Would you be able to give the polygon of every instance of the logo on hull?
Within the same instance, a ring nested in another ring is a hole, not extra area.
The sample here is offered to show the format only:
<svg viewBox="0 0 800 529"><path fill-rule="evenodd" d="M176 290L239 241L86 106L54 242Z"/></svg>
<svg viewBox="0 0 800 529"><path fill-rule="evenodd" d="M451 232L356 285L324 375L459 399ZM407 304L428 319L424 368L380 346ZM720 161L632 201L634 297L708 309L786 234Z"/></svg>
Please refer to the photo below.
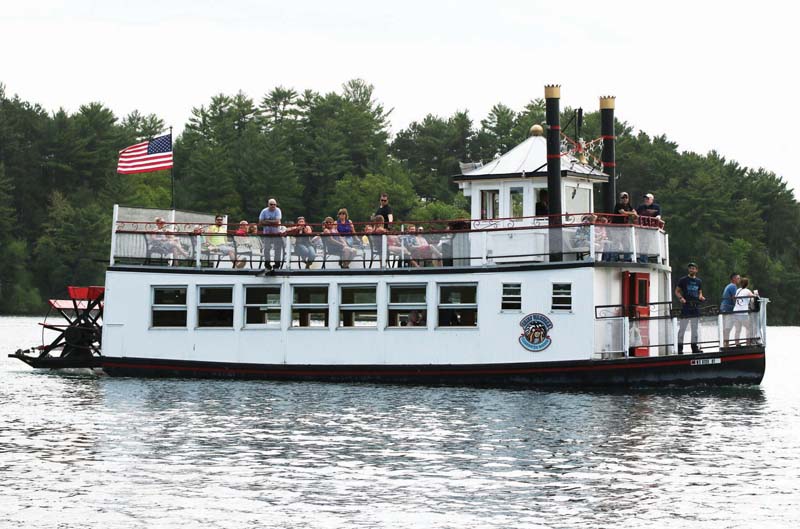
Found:
<svg viewBox="0 0 800 529"><path fill-rule="evenodd" d="M519 322L523 330L518 342L526 349L533 352L539 352L545 350L553 342L547 333L553 328L553 322L546 316L539 313L533 313L526 316Z"/></svg>

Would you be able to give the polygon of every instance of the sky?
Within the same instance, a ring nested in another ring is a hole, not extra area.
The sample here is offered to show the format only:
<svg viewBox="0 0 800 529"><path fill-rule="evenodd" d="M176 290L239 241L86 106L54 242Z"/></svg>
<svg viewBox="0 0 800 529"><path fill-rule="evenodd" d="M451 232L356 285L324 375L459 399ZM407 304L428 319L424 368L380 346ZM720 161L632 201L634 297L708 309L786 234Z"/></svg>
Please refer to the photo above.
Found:
<svg viewBox="0 0 800 529"><path fill-rule="evenodd" d="M99 100L121 117L133 110L156 114L180 131L194 108L208 103L214 94L243 92L257 101L275 85L322 92L337 91L348 79L361 78L375 86L375 97L391 111L391 129L395 132L430 113L445 116L467 109L476 125L498 101L519 110L530 100L542 97L544 84L561 84L562 105L597 110L599 95L616 95L616 117L651 135L665 134L682 149L706 154L711 148L742 165L776 172L800 198L800 174L794 159L793 135L800 113L794 99L799 91L796 54L800 47L800 30L795 23L800 8L789 2L693 1L674 0L670 2L497 0L379 2L372 1L161 0L115 1L0 0L0 80L7 92L51 110L77 111L81 104Z"/></svg>

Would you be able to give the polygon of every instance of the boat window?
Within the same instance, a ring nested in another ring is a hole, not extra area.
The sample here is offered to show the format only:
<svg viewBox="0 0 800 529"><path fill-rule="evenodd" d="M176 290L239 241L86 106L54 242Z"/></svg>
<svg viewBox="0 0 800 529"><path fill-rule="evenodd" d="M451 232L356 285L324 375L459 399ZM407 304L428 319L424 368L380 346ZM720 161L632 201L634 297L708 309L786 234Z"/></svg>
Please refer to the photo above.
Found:
<svg viewBox="0 0 800 529"><path fill-rule="evenodd" d="M377 310L376 285L366 286L361 285L359 286L341 286L340 295L340 310L339 327L377 328Z"/></svg>
<svg viewBox="0 0 800 529"><path fill-rule="evenodd" d="M571 283L552 283L552 295L551 310L556 311L572 311L572 298Z"/></svg>
<svg viewBox="0 0 800 529"><path fill-rule="evenodd" d="M329 323L328 290L328 286L293 286L292 311L292 327L302 327L323 328L328 327Z"/></svg>
<svg viewBox="0 0 800 529"><path fill-rule="evenodd" d="M153 287L151 325L153 327L187 327L187 312L186 297L187 287L182 286L180 287Z"/></svg>
<svg viewBox="0 0 800 529"><path fill-rule="evenodd" d="M245 326L261 326L280 327L281 305L280 296L281 288L278 284L274 286L245 286Z"/></svg>
<svg viewBox="0 0 800 529"><path fill-rule="evenodd" d="M520 187L511 187L510 190L510 216L515 218L523 216L523 206L524 188Z"/></svg>
<svg viewBox="0 0 800 529"><path fill-rule="evenodd" d="M402 284L404 285L389 285L389 298L388 327L401 327L399 328L423 327L427 326L427 315L426 284L412 285Z"/></svg>
<svg viewBox="0 0 800 529"><path fill-rule="evenodd" d="M197 327L233 327L233 287L229 286L220 287L216 286L210 287L199 287L198 318Z"/></svg>
<svg viewBox="0 0 800 529"><path fill-rule="evenodd" d="M565 186L565 213L583 213L591 211L591 198L592 192L590 189L580 188L576 186Z"/></svg>
<svg viewBox="0 0 800 529"><path fill-rule="evenodd" d="M508 311L520 311L522 298L521 295L521 283L503 283L502 292L501 310Z"/></svg>
<svg viewBox="0 0 800 529"><path fill-rule="evenodd" d="M450 284L446 285L439 285L438 327L476 327L478 314L477 305L477 285L473 284Z"/></svg>
<svg viewBox="0 0 800 529"><path fill-rule="evenodd" d="M492 219L499 218L499 190L485 190L481 191L481 219Z"/></svg>

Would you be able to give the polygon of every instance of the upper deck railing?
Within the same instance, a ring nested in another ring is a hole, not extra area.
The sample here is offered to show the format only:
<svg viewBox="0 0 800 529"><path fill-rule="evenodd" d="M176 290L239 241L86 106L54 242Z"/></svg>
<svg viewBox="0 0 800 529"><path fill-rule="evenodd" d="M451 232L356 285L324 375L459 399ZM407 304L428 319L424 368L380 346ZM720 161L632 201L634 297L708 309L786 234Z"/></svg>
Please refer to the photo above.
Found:
<svg viewBox="0 0 800 529"><path fill-rule="evenodd" d="M660 221L636 225L612 223L616 215L579 214L495 219L406 222L394 222L388 231L376 223L354 223L352 233L337 233L334 226L311 224L301 228L295 225L281 226L281 233L264 234L259 226L255 234L239 229L239 224L223 223L221 234L209 233L214 216L181 212L154 214L154 210L115 208L114 228L110 264L232 269L373 269L439 267L481 267L512 264L586 261L603 262L633 262L667 264L668 260L668 238ZM155 218L160 216L163 222L156 223Z"/></svg>

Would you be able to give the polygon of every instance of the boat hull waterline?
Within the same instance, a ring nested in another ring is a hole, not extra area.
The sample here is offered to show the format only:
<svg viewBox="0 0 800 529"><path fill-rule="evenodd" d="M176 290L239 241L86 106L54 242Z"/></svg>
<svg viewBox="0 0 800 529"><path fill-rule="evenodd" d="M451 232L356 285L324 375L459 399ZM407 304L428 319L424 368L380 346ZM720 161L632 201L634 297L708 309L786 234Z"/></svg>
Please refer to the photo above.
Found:
<svg viewBox="0 0 800 529"><path fill-rule="evenodd" d="M697 354L603 360L501 364L447 365L321 365L247 364L126 357L118 358L102 357L100 367L110 376L168 378L198 378L381 383L408 384L442 384L449 385L523 387L556 386L638 386L715 384L760 384L766 367L764 346L740 347L734 351Z"/></svg>

